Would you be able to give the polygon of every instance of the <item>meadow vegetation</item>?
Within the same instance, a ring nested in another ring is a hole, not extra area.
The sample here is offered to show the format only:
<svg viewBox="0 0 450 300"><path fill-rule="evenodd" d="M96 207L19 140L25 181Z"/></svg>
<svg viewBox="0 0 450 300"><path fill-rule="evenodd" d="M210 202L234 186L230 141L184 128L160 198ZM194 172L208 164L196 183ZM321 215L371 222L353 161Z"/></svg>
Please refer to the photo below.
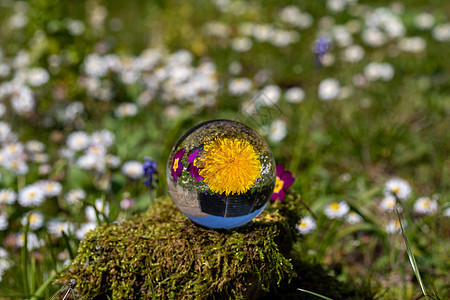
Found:
<svg viewBox="0 0 450 300"><path fill-rule="evenodd" d="M284 213L285 224L293 234L283 253L289 253L294 271L305 270L299 262L317 267L325 276L371 290L381 299L445 299L450 297L450 129L450 61L448 55L450 40L450 1L387 1L363 0L290 1L199 0L189 1L86 1L38 0L22 1L0 0L0 221L0 298L49 298L60 288L55 281L76 259L78 249L84 238L120 224L144 218L168 195L165 179L167 159L173 144L187 129L203 121L215 119L231 119L247 124L266 138L278 164L283 164L296 180L283 197L270 202L266 216L277 210ZM333 298L333 289L314 290L310 290ZM278 282L279 268L269 271ZM292 280L291 287L303 287L300 281ZM295 290L297 297L305 297L305 292Z"/></svg>

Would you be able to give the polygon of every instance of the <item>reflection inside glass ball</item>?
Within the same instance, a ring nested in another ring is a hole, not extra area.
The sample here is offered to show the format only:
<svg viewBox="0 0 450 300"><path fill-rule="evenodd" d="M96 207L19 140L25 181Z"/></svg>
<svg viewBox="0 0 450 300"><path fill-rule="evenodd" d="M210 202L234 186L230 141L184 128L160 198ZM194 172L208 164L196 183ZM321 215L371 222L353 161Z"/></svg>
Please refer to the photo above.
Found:
<svg viewBox="0 0 450 300"><path fill-rule="evenodd" d="M236 121L224 120L214 120L197 125L186 132L178 141L173 148L169 157L166 170L166 177L170 194L173 200L182 212L195 223L206 227L220 229L228 229L241 226L249 222L265 208L273 192L276 176L276 170L273 155L266 141L257 133L247 126Z"/></svg>

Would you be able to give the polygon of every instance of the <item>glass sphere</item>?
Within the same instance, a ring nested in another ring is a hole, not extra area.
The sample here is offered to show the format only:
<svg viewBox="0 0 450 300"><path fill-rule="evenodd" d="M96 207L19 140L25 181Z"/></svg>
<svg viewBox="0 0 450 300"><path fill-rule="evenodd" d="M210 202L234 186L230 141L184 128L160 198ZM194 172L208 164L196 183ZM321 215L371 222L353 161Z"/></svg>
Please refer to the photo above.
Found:
<svg viewBox="0 0 450 300"><path fill-rule="evenodd" d="M267 143L257 132L245 125L235 121L225 120L213 120L198 125L190 129L177 141L170 154L166 169L166 177L169 191L174 202L185 215L197 224L210 228L221 229L228 229L241 226L249 222L265 208L272 195L276 179L276 168L273 155Z"/></svg>

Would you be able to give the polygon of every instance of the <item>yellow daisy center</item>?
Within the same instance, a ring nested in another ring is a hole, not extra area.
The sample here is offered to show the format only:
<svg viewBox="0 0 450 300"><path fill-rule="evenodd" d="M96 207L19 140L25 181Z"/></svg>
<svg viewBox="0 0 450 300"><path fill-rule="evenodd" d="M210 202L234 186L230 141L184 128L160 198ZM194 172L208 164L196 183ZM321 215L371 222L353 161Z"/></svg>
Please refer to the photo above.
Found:
<svg viewBox="0 0 450 300"><path fill-rule="evenodd" d="M305 221L301 221L299 225L299 227L303 228L307 226L307 223Z"/></svg>
<svg viewBox="0 0 450 300"><path fill-rule="evenodd" d="M208 185L212 192L217 193L224 193L227 195L236 193L239 194L244 193L252 187L256 179L260 177L261 164L258 155L252 146L246 141L238 139L222 138L215 138L217 139L205 143L204 147L205 155L197 159L195 163L196 167L201 167L199 173Z"/></svg>
<svg viewBox="0 0 450 300"><path fill-rule="evenodd" d="M336 211L337 210L339 209L339 203L335 202L334 202L330 204L331 209Z"/></svg>
<svg viewBox="0 0 450 300"><path fill-rule="evenodd" d="M34 223L38 221L38 217L34 214L30 214L29 217L29 223Z"/></svg>
<svg viewBox="0 0 450 300"><path fill-rule="evenodd" d="M178 158L174 160L173 166L173 170L176 171L178 169L179 159Z"/></svg>
<svg viewBox="0 0 450 300"><path fill-rule="evenodd" d="M423 201L423 205L422 203L423 207L428 207L429 206L429 202L427 200Z"/></svg>
<svg viewBox="0 0 450 300"><path fill-rule="evenodd" d="M393 195L394 194L398 194L399 190L400 192L400 187L399 186L395 186L392 190Z"/></svg>
<svg viewBox="0 0 450 300"><path fill-rule="evenodd" d="M53 185L54 184L51 183L47 184L46 189L47 192L49 192L53 191Z"/></svg>
<svg viewBox="0 0 450 300"><path fill-rule="evenodd" d="M278 193L282 188L284 184L284 181L282 180L278 177L277 176L275 185L274 189L274 193Z"/></svg>

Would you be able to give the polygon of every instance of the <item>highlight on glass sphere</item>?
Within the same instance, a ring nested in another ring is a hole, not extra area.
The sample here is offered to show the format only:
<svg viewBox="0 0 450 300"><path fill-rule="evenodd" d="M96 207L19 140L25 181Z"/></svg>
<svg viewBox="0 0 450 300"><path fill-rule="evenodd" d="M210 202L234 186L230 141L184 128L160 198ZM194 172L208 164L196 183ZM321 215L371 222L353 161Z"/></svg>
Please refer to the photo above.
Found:
<svg viewBox="0 0 450 300"><path fill-rule="evenodd" d="M177 142L170 153L166 170L166 177L170 194L174 202L183 213L194 222L205 227L217 229L229 229L245 225L258 215L266 206L272 195L276 179L276 168L273 155L267 143L256 131L241 123L229 120L212 120L198 125L188 130Z"/></svg>

